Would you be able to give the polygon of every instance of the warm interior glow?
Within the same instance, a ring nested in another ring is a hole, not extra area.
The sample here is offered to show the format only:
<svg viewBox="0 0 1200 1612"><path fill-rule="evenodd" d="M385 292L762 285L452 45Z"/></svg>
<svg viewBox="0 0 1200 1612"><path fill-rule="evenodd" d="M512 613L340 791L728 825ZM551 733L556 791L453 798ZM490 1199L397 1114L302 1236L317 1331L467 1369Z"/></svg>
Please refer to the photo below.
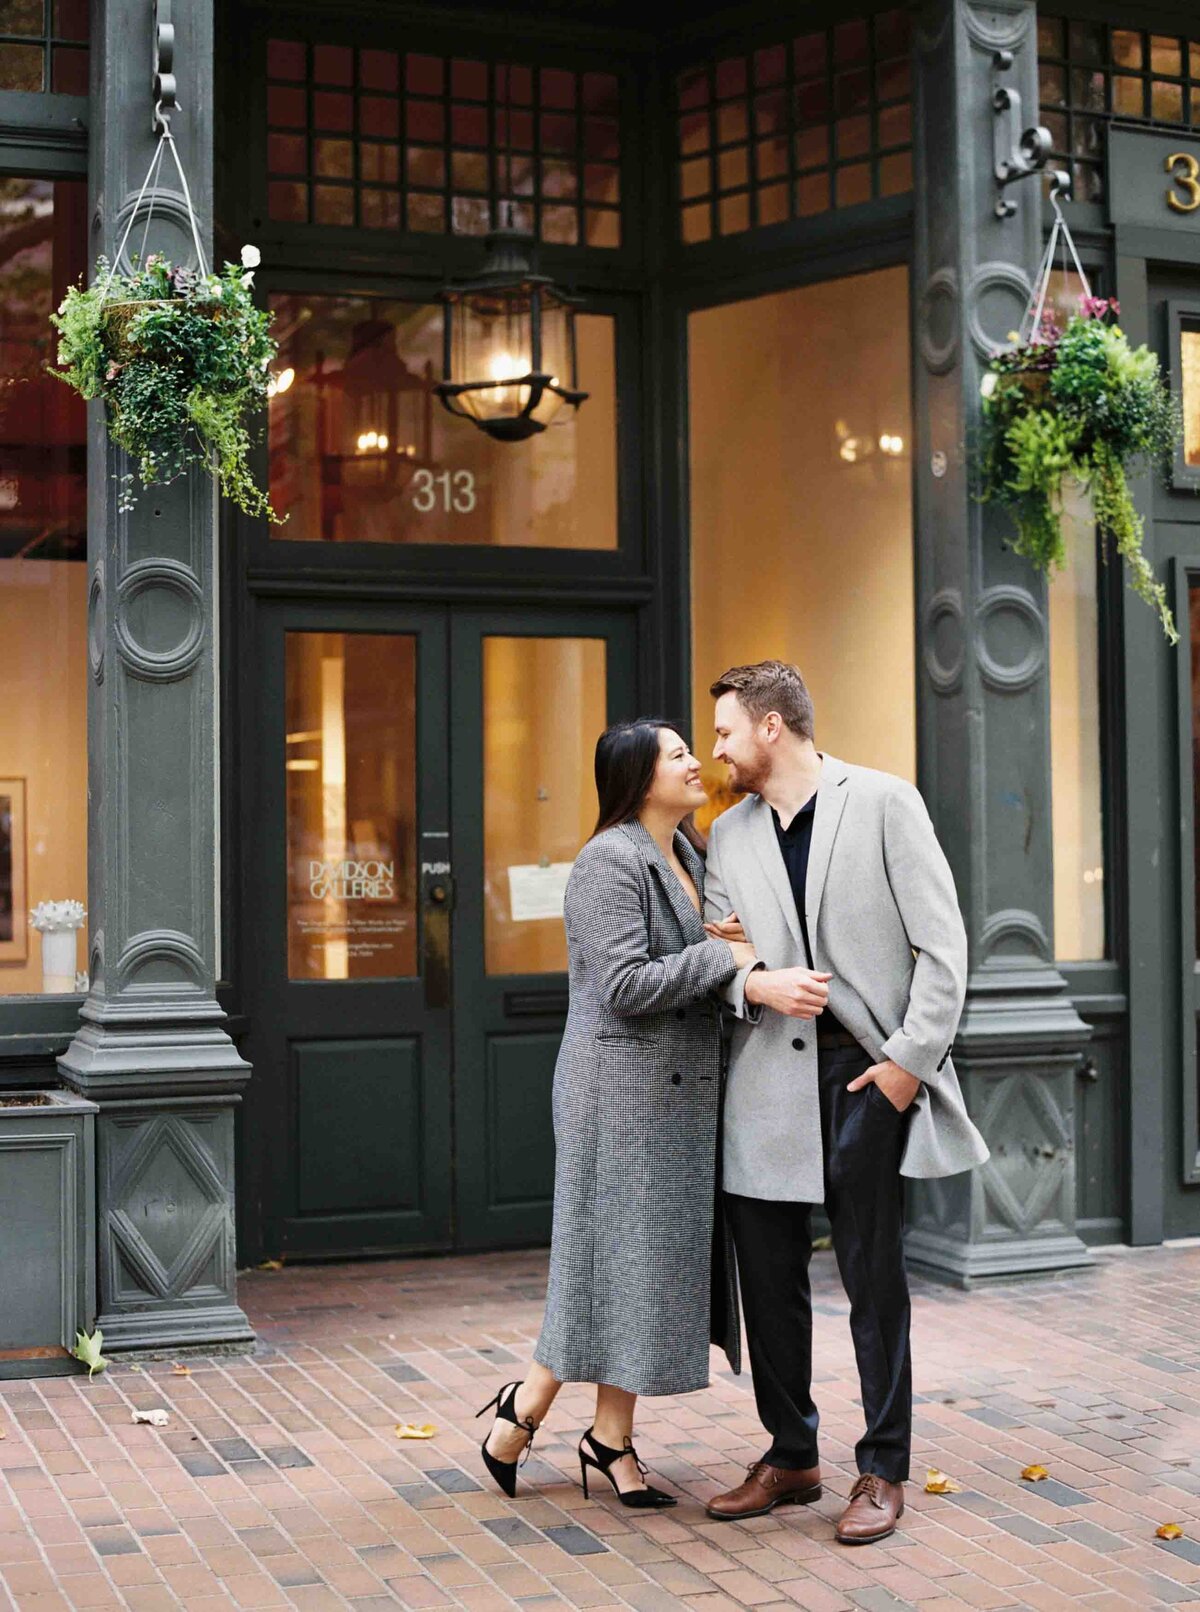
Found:
<svg viewBox="0 0 1200 1612"><path fill-rule="evenodd" d="M416 656L414 639L407 635L290 632L286 648L287 730L287 862L289 978L302 980L410 977L417 973L417 841L414 737Z"/></svg>
<svg viewBox="0 0 1200 1612"><path fill-rule="evenodd" d="M1104 853L1102 809L1099 674L1098 571L1094 525L1088 503L1073 484L1065 489L1064 516L1067 562L1049 585L1052 827L1054 863L1054 916L1056 957L1066 962L1099 959L1105 956Z"/></svg>
<svg viewBox="0 0 1200 1612"><path fill-rule="evenodd" d="M911 435L907 270L893 268L695 312L689 320L694 744L704 766L705 783L718 808L730 804L723 767L709 760L713 741L710 684L728 665L777 657L799 664L815 699L818 745L845 759L916 779L915 637L910 464L900 456Z"/></svg>
<svg viewBox="0 0 1200 1612"><path fill-rule="evenodd" d="M270 484L273 505L290 516L285 526L270 528L276 540L517 546L608 551L617 545L617 427L614 319L608 314L579 314L576 323L581 383L590 395L580 411L563 405L557 393L547 390L533 410L536 420L553 426L520 444L495 442L467 421L453 418L425 390L442 371L441 307L390 299L281 293L270 299L281 336L280 364L294 373L294 385L271 398L269 416ZM347 369L376 347L390 354L398 385L404 376L416 379L399 397L394 416L378 406L378 392L366 403L346 390ZM486 375L489 357L504 365L499 380L515 379L516 354L527 350L517 330L507 337L497 325L492 349L475 351L476 375ZM546 341L545 362L556 374L567 374L561 345ZM389 334L363 349L363 333L383 325ZM375 431L376 447L358 447L359 436ZM389 476L401 455L417 464ZM377 448L380 434L387 438L386 458Z"/></svg>
<svg viewBox="0 0 1200 1612"><path fill-rule="evenodd" d="M593 766L595 742L606 723L606 646L602 639L491 637L484 639L484 803L485 955L488 974L555 972L566 968L566 942L561 917L513 920L510 868L571 863L594 825L596 808Z"/></svg>

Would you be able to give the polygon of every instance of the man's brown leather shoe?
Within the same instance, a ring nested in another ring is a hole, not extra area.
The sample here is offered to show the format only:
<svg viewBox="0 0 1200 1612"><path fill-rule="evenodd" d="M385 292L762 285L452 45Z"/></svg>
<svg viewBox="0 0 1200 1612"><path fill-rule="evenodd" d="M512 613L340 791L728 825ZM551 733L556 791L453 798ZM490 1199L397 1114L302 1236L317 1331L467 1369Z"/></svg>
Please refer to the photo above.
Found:
<svg viewBox="0 0 1200 1612"><path fill-rule="evenodd" d="M863 1474L858 1477L851 1491L849 1504L836 1526L836 1537L839 1542L848 1545L864 1544L880 1540L892 1534L898 1520L904 1513L903 1487L901 1483L891 1482L873 1474Z"/></svg>
<svg viewBox="0 0 1200 1612"><path fill-rule="evenodd" d="M771 1466L763 1460L748 1466L746 1479L737 1488L713 1498L707 1505L707 1516L719 1520L738 1520L765 1515L782 1504L809 1504L821 1498L820 1466L804 1469L788 1469Z"/></svg>

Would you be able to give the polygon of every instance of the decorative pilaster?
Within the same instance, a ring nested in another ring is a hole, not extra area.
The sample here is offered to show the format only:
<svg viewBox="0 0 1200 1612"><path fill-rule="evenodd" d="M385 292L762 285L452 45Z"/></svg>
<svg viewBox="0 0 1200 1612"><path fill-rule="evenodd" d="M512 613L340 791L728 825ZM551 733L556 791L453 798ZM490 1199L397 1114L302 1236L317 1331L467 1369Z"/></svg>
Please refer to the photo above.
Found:
<svg viewBox="0 0 1200 1612"><path fill-rule="evenodd" d="M1020 98L1022 127L1037 122L1036 12L1032 0L930 0L920 15L916 46L915 427L922 787L956 878L970 941L970 978L954 1059L970 1111L992 1148L990 1161L971 1175L914 1184L908 1244L911 1262L959 1282L1085 1265L1091 1258L1075 1231L1074 1080L1089 1030L1076 1013L1054 963L1048 630L1046 583L1008 544L1007 516L973 497L970 458L979 416L979 380L991 348L1018 327L1041 250L1040 177L998 189L993 166L1010 140L995 140L996 119L1016 111L993 105L997 77Z"/></svg>
<svg viewBox="0 0 1200 1612"><path fill-rule="evenodd" d="M66 1082L97 1103L99 1317L107 1349L247 1342L253 1333L235 1298L233 1109L250 1072L225 1032L216 996L218 739L216 725L216 504L209 478L194 472L168 487L142 490L131 513L118 510L118 479L130 467L106 437L100 403L89 416L89 846L90 988L79 1031L59 1065ZM155 147L151 38L171 8L148 0L92 0L90 195L93 257L115 252ZM176 7L173 62L179 105L171 119L205 240L211 239L213 65L211 0ZM184 263L195 258L183 195L159 189L147 247ZM141 249L141 216L130 238ZM158 86L169 106L169 83Z"/></svg>

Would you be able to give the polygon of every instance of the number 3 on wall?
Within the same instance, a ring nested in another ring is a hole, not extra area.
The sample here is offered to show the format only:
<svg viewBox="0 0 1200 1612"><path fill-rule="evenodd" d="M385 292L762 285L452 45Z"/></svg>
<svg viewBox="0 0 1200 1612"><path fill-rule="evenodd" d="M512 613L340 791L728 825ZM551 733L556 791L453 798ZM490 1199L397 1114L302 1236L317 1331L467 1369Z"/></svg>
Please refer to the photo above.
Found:
<svg viewBox="0 0 1200 1612"><path fill-rule="evenodd" d="M412 505L420 514L428 514L439 508L444 513L468 514L475 510L477 501L474 474L469 470L445 471L435 475L431 470L422 468L416 471L413 480Z"/></svg>
<svg viewBox="0 0 1200 1612"><path fill-rule="evenodd" d="M1186 201L1174 190L1168 190L1166 197L1168 205L1174 212L1191 213L1200 208L1200 163L1193 154L1177 152L1170 155L1165 159L1164 168L1172 177L1175 186L1186 195Z"/></svg>

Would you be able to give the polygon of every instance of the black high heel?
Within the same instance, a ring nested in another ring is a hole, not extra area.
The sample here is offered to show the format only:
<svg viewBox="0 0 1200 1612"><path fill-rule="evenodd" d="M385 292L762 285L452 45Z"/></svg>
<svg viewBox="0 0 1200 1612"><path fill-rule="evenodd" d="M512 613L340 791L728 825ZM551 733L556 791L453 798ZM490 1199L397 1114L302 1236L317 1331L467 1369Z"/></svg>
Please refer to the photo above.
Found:
<svg viewBox="0 0 1200 1612"><path fill-rule="evenodd" d="M486 1437L481 1445L481 1454L486 1469L507 1497L515 1498L517 1468L527 1457L532 1447L537 1425L531 1419L519 1420L515 1410L516 1393L521 1383L515 1382L504 1386L476 1415L476 1420L494 1407L497 1419L528 1430L529 1438L519 1460L508 1462L498 1459L488 1451Z"/></svg>
<svg viewBox="0 0 1200 1612"><path fill-rule="evenodd" d="M634 1509L656 1509L676 1506L677 1498L653 1486L625 1491L620 1490L610 1469L614 1462L625 1455L632 1455L639 1472L644 1479L648 1474L648 1470L639 1458L630 1438L626 1438L623 1449L614 1449L599 1443L590 1428L582 1437L578 1450L580 1458L582 1488L588 1498L588 1468L593 1467L608 1478L621 1504ZM590 1453L584 1449L585 1441L590 1447Z"/></svg>

